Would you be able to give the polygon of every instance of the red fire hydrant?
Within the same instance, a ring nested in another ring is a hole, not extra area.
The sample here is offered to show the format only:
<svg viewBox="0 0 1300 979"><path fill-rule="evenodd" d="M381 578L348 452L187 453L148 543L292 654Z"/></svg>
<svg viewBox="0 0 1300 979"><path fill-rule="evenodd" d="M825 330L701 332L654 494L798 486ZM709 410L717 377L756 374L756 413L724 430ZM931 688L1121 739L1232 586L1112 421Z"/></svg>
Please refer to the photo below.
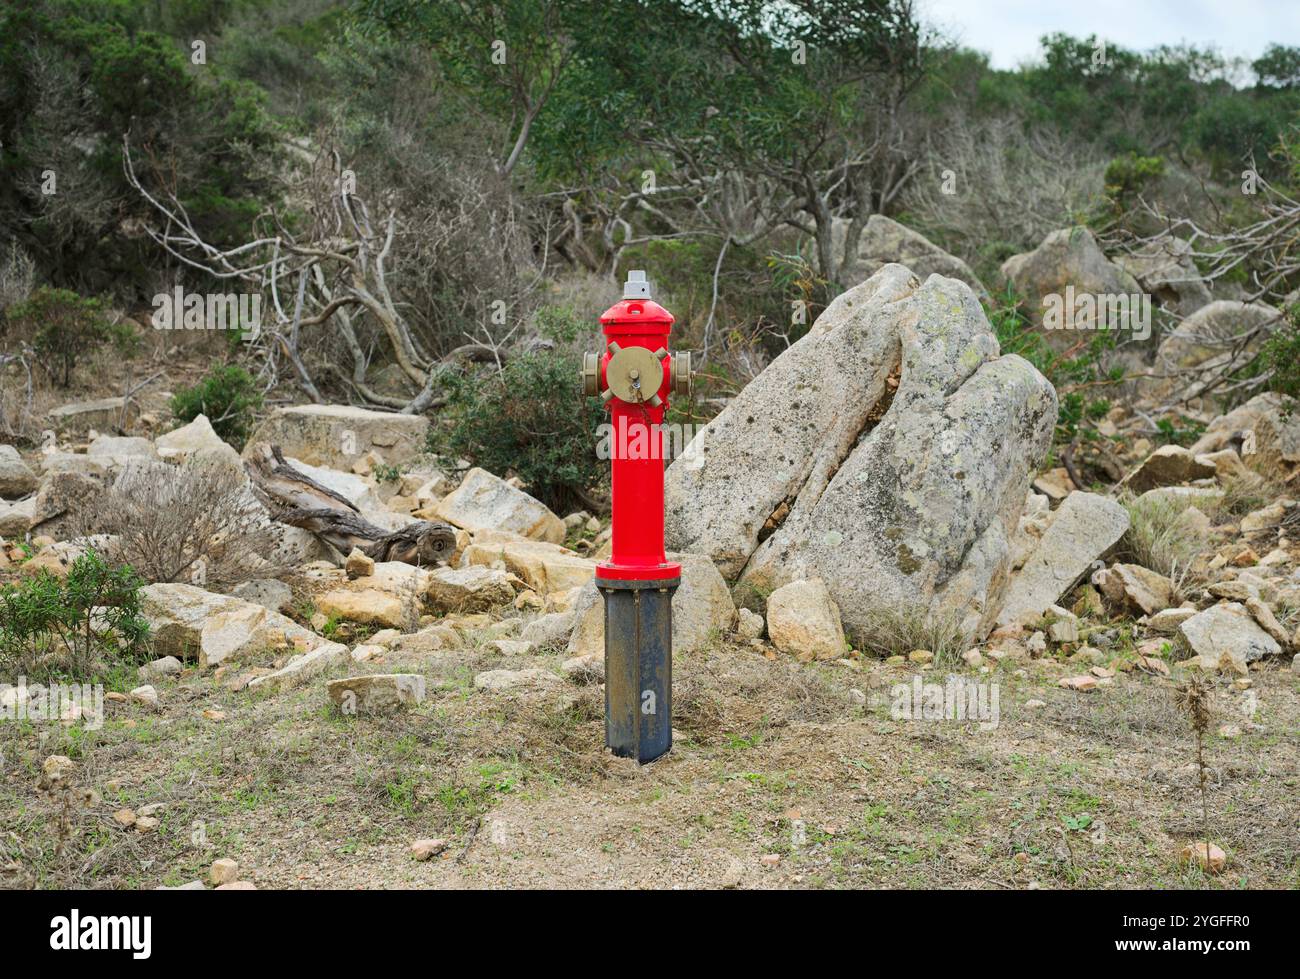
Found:
<svg viewBox="0 0 1300 979"><path fill-rule="evenodd" d="M612 558L598 565L594 578L605 600L606 743L616 754L646 763L671 749L671 598L680 581L681 566L666 559L664 540L664 420L669 393L687 395L690 388L690 354L669 354L667 344L674 317L651 298L644 270L629 271L623 299L599 317L608 343L604 355L586 354L583 366L584 393L601 396L610 414L612 459Z"/></svg>

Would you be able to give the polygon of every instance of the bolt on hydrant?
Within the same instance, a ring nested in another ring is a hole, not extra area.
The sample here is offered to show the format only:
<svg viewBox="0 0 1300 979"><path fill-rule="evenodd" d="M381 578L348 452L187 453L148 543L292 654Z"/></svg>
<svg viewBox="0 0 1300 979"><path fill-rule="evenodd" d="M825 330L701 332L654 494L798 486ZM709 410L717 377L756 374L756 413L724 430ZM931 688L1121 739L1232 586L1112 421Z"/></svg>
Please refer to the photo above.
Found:
<svg viewBox="0 0 1300 979"><path fill-rule="evenodd" d="M672 597L680 581L681 565L667 561L664 542L664 483L663 424L669 394L690 394L690 353L669 354L667 344L674 316L651 299L645 271L630 270L622 299L600 317L607 343L605 354L586 354L582 371L585 394L602 397L617 435L612 441L612 556L596 568L595 581L605 600L605 677L606 743L615 754L647 763L671 749ZM650 452L630 450L629 446L652 447Z"/></svg>

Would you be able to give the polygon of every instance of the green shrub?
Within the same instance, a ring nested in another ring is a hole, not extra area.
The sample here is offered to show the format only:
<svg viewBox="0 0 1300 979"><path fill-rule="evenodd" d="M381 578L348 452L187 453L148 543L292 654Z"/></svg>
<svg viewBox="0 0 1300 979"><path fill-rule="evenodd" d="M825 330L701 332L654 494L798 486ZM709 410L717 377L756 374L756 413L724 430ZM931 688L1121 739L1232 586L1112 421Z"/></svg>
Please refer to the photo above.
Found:
<svg viewBox="0 0 1300 979"><path fill-rule="evenodd" d="M430 437L430 450L451 458L466 458L476 465L502 476L512 470L525 482L529 493L559 512L586 505L587 491L605 475L606 465L596 456L596 431L603 414L596 399L585 397L581 391L578 363L570 357L546 351L522 355L507 361L500 373L494 370L455 376L449 382L449 398Z"/></svg>
<svg viewBox="0 0 1300 979"><path fill-rule="evenodd" d="M1127 204L1149 185L1165 174L1165 160L1161 157L1146 157L1130 152L1126 155L1114 158L1106 167L1104 181L1106 195L1118 204Z"/></svg>
<svg viewBox="0 0 1300 979"><path fill-rule="evenodd" d="M140 616L139 579L129 566L111 566L92 549L74 560L64 581L43 570L34 578L0 588L0 667L6 676L22 676L43 682L62 676L92 678L116 662L142 662L147 651L148 625Z"/></svg>
<svg viewBox="0 0 1300 979"><path fill-rule="evenodd" d="M1103 330L1096 331L1085 348L1072 357L1055 350L1049 345L1043 332L1035 327L1025 314L1019 298L1009 286L1003 295L994 297L994 303L988 311L988 317L1003 354L1016 354L1028 361L1054 385L1058 394L1058 417L1054 439L1059 444L1072 442L1076 437L1091 439L1096 435L1092 423L1105 416L1112 404L1102 395L1111 382L1117 382L1123 375L1122 368L1103 371L1101 357L1115 342L1114 333Z"/></svg>
<svg viewBox="0 0 1300 979"><path fill-rule="evenodd" d="M13 307L8 314L8 330L19 336L28 337L44 365L59 386L68 387L78 360L99 345L119 337L124 340L126 334L116 334L105 313L101 301L94 298L84 298L69 290L43 287L36 290L28 300Z"/></svg>
<svg viewBox="0 0 1300 979"><path fill-rule="evenodd" d="M1268 374L1267 388L1284 396L1284 411L1288 414L1294 409L1295 399L1300 396L1300 304L1293 304L1286 309L1283 321L1262 345L1257 360L1258 369Z"/></svg>
<svg viewBox="0 0 1300 979"><path fill-rule="evenodd" d="M261 407L263 399L254 379L245 369L237 365L213 366L197 385L178 391L170 400L172 414L181 422L189 422L200 414L206 415L217 435L241 449L251 427L254 413Z"/></svg>

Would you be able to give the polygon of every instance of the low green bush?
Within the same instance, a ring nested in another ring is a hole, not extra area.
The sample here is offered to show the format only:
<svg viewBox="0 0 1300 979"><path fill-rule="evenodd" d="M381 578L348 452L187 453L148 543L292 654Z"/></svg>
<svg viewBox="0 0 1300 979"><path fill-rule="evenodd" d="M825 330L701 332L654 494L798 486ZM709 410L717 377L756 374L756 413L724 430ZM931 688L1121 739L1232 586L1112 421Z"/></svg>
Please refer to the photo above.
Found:
<svg viewBox="0 0 1300 979"><path fill-rule="evenodd" d="M181 422L189 422L200 414L205 415L218 435L238 448L242 448L251 428L254 414L262 406L263 398L254 378L243 368L237 365L213 366L197 385L179 390L170 400L172 414Z"/></svg>
<svg viewBox="0 0 1300 979"><path fill-rule="evenodd" d="M112 566L92 549L74 560L63 580L43 570L30 579L0 587L0 670L6 676L44 682L64 676L82 680L98 677L116 665L143 662L148 651L148 625L140 615L139 587L143 584L130 566Z"/></svg>
<svg viewBox="0 0 1300 979"><path fill-rule="evenodd" d="M124 349L135 336L126 328L112 325L100 299L81 296L71 290L43 287L38 289L24 302L17 304L8 311L6 332L29 340L56 384L65 388L70 385L77 364L98 347L111 341Z"/></svg>
<svg viewBox="0 0 1300 979"><path fill-rule="evenodd" d="M588 491L605 477L608 465L596 456L597 427L605 418L597 400L582 395L577 360L552 351L539 351L509 359L500 372L492 369L452 376L448 381L449 398L430 434L429 450L450 458L463 458L500 476L511 470L525 482L528 492L560 513L588 505Z"/></svg>

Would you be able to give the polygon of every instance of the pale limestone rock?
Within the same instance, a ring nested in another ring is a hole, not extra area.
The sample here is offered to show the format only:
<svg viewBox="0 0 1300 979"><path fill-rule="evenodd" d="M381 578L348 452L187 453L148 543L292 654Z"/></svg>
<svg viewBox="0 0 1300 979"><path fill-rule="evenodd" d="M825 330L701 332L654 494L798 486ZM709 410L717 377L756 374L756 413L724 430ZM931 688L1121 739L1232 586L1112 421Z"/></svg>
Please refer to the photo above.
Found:
<svg viewBox="0 0 1300 979"><path fill-rule="evenodd" d="M1258 625L1246 607L1236 602L1213 606L1184 621L1178 628L1198 658L1201 666L1205 670L1227 669L1245 675L1248 664L1263 657L1280 653L1281 648L1277 641Z"/></svg>
<svg viewBox="0 0 1300 979"><path fill-rule="evenodd" d="M278 445L284 454L312 465L348 471L362 458L374 451L388 464L395 465L414 458L424 451L430 419L423 415L373 411L353 406L312 404L280 408L256 428L249 440L249 445L264 441Z"/></svg>
<svg viewBox="0 0 1300 979"><path fill-rule="evenodd" d="M532 691L543 690L562 683L561 678L549 671L537 668L519 670L493 670L480 673L474 677L474 685L477 689L497 693L522 689Z"/></svg>
<svg viewBox="0 0 1300 979"><path fill-rule="evenodd" d="M386 627L400 628L408 621L407 607L400 596L377 588L357 588L353 589L337 589L317 594L313 600L317 610L328 617L335 617L362 624L371 624Z"/></svg>
<svg viewBox="0 0 1300 979"><path fill-rule="evenodd" d="M817 659L834 659L843 655L846 647L839 609L822 579L794 581L777 589L768 597L766 613L768 631L774 647L805 662Z"/></svg>
<svg viewBox="0 0 1300 979"><path fill-rule="evenodd" d="M8 444L0 444L0 499L16 500L34 491L38 485L37 477L22 459L16 448Z"/></svg>
<svg viewBox="0 0 1300 979"><path fill-rule="evenodd" d="M475 468L469 471L459 487L445 497L432 509L437 518L472 532L483 530L505 530L530 538L562 545L565 537L564 523L539 501L483 469Z"/></svg>
<svg viewBox="0 0 1300 979"><path fill-rule="evenodd" d="M1033 622L1058 601L1129 528L1128 512L1112 499L1091 493L1075 492L1068 497L1058 510L1055 518L1024 566L1012 582L997 620L999 625Z"/></svg>
<svg viewBox="0 0 1300 979"><path fill-rule="evenodd" d="M437 610L447 612L475 612L513 603L515 590L506 571L480 566L461 568L440 568L431 572L426 594L430 605Z"/></svg>
<svg viewBox="0 0 1300 979"><path fill-rule="evenodd" d="M1107 569L1101 569L1093 575L1092 580L1113 607L1123 611L1131 611L1141 615L1153 615L1169 607L1174 601L1174 584L1167 578L1136 564L1116 564Z"/></svg>
<svg viewBox="0 0 1300 979"><path fill-rule="evenodd" d="M211 453L224 454L237 460L239 454L232 447L218 436L205 415L200 413L191 422L159 436L154 443L159 457L170 462L182 463L198 453Z"/></svg>
<svg viewBox="0 0 1300 979"><path fill-rule="evenodd" d="M326 685L330 700L346 714L368 713L418 705L426 700L426 678L419 674L370 674L333 680Z"/></svg>
<svg viewBox="0 0 1300 979"><path fill-rule="evenodd" d="M1170 444L1156 448L1121 484L1134 493L1142 493L1154 488L1181 484L1217 475L1217 467L1212 463L1198 460L1189 450L1180 446Z"/></svg>

